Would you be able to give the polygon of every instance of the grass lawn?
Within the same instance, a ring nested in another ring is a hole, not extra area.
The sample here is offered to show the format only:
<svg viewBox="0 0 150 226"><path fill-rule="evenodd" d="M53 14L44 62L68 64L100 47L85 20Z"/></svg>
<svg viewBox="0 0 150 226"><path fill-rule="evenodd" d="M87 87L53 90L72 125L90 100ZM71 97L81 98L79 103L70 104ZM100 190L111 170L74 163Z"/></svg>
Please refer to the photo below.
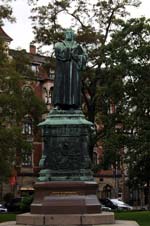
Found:
<svg viewBox="0 0 150 226"><path fill-rule="evenodd" d="M16 214L6 213L2 213L4 214L0 214L0 224L1 222L10 221L15 221L16 219Z"/></svg>
<svg viewBox="0 0 150 226"><path fill-rule="evenodd" d="M137 222L140 226L150 226L150 211L132 211L128 212L116 212L115 215L116 219L121 220L133 220Z"/></svg>

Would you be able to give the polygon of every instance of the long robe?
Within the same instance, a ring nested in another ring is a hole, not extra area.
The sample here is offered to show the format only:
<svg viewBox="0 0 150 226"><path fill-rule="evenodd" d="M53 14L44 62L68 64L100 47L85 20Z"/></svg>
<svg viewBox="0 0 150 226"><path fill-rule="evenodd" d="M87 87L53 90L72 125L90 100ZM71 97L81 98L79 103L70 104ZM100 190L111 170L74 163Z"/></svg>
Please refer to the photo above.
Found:
<svg viewBox="0 0 150 226"><path fill-rule="evenodd" d="M54 85L53 97L52 101L54 106L58 106L62 109L67 109L72 108L76 109L80 108L81 102L81 80L79 75L80 69L81 71L84 67L86 62L86 55L82 47L74 41L71 46L70 45L69 47L65 41L63 42L56 43L55 47L56 63L56 71Z"/></svg>

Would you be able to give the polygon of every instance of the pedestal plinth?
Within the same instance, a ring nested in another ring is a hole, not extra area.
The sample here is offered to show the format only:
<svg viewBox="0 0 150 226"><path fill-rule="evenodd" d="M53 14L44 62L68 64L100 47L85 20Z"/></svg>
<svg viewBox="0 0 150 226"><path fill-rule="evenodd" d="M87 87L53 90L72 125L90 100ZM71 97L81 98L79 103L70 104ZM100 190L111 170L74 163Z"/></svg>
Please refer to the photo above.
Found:
<svg viewBox="0 0 150 226"><path fill-rule="evenodd" d="M96 196L97 184L94 182L71 181L57 182L45 182L41 183L41 182L35 184L35 196L34 201L31 205L31 213L34 214L73 214L100 213L100 204Z"/></svg>
<svg viewBox="0 0 150 226"><path fill-rule="evenodd" d="M38 179L39 182L54 181L93 181L93 177L91 169L91 161L89 155L89 147L90 139L89 139L91 132L92 123L86 120L83 114L80 110L71 110L67 111L61 110L52 110L49 114L47 119L39 125L43 128L43 134L44 148L40 163L41 170Z"/></svg>

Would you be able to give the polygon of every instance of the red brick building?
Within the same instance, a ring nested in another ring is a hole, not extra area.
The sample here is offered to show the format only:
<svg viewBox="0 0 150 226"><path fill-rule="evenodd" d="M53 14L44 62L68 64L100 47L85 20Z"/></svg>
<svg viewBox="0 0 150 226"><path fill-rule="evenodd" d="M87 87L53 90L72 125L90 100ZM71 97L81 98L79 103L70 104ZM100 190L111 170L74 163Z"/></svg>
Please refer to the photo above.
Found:
<svg viewBox="0 0 150 226"><path fill-rule="evenodd" d="M33 190L33 185L37 176L37 174L39 170L39 161L41 157L41 153L43 148L42 140L40 130L36 126L33 130L33 120L31 116L27 114L24 118L22 126L24 135L27 140L32 143L32 153L26 156L25 160L20 167L19 172L17 176L16 186L17 190L22 192L27 191L29 192ZM50 71L48 72L47 73L44 69L43 65L48 62L49 58L44 56L39 55L36 51L36 47L34 45L30 45L29 52L30 53L28 53L31 58L31 69L34 73L34 78L30 79L32 80L27 80L25 84L23 86L24 89L31 89L34 91L35 95L39 97L41 99L43 99L47 107L48 112L49 111L51 107L51 96L53 88L53 85L54 73ZM43 114L43 118L45 117Z"/></svg>
<svg viewBox="0 0 150 226"><path fill-rule="evenodd" d="M20 191L27 191L29 192L33 190L33 185L37 176L37 172L39 171L39 161L41 157L42 147L43 146L40 131L37 126L33 125L34 118L30 114L26 114L22 120L22 133L24 137L32 146L32 152L28 153L26 151L22 151L21 158L24 159L18 162L20 163L15 166L17 170L13 169L12 176L9 181L9 184L3 184L3 194L13 191L15 195L20 195ZM33 75L27 79L25 81L22 85L22 90L32 90L35 94L35 95L41 99L43 99L47 107L48 112L51 107L51 96L53 87L54 73L50 71L46 71L43 66L43 65L49 61L49 58L41 55L36 52L36 47L32 43L29 47L29 51L27 54L31 60L30 65ZM9 44L13 39L7 35L4 31L2 27L0 27L0 37L5 41L6 49L9 55L9 56L13 57L15 53L20 50L13 50L9 49ZM43 118L45 117L43 114Z"/></svg>
<svg viewBox="0 0 150 226"><path fill-rule="evenodd" d="M6 33L3 29L4 28L0 27L0 37L4 40L6 44L9 44L13 39L7 34Z"/></svg>

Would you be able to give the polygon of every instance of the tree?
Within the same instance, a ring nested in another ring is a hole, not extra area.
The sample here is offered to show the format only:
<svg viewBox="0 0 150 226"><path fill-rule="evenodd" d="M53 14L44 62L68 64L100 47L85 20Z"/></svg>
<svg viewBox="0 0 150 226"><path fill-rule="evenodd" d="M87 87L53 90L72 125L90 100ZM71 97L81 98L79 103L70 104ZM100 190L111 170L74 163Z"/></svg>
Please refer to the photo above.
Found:
<svg viewBox="0 0 150 226"><path fill-rule="evenodd" d="M113 53L116 52L112 45L112 35L116 33L121 27L122 20L128 13L125 6L137 6L141 3L138 1L129 1L125 0L111 1L100 1L98 0L91 3L91 1L82 1L80 0L76 1L68 0L60 1L54 0L43 6L36 5L37 1L32 0L31 2L35 4L35 6L32 11L33 14L32 19L35 24L33 28L35 33L35 40L42 45L53 45L62 38L64 27L60 20L63 16L70 20L71 26L77 31L77 40L84 45L85 42L90 63L88 64L87 69L82 76L82 81L83 87L82 92L85 105L83 109L86 114L88 119L97 125L103 125L97 131L96 136L91 144L91 159L92 157L92 151L96 141L103 138L103 140L107 141L109 137L113 140L112 135L118 139L116 135L116 124L123 120L121 110L123 95L124 95L123 88L123 80L124 74L120 73L120 67L110 58L114 57L108 50L111 45ZM110 105L116 106L115 112L110 115ZM53 58L53 51L51 56Z"/></svg>
<svg viewBox="0 0 150 226"><path fill-rule="evenodd" d="M142 187L147 186L147 188L150 204L150 178L149 173L150 167L149 163L150 143L150 88L150 47L149 43L150 39L150 19L142 18L131 19L124 23L123 22L121 31L115 34L113 44L118 46L116 49L119 57L115 60L123 67L125 72L124 83L124 90L125 94L124 98L125 102L124 107L125 116L124 127L124 131L127 135L126 145L128 149L126 154L127 160L129 167L129 180L132 181L132 186L138 187L138 186ZM121 42L120 46L117 44Z"/></svg>
<svg viewBox="0 0 150 226"><path fill-rule="evenodd" d="M12 58L7 54L3 40L0 40L0 144L1 142L0 151L0 176L1 181L9 177L11 172L12 166L16 164L16 152L18 156L22 149L27 151L31 151L31 146L24 138L22 134L22 120L26 114L33 116L35 124L37 124L42 114L45 109L45 105L35 96L33 92L26 92L22 89L22 85L26 82L26 79L32 78L32 73L29 67L30 59L27 58L27 54L23 51L18 52L19 56L17 59L17 54ZM22 60L20 62L20 56ZM36 113L34 112L36 108Z"/></svg>
<svg viewBox="0 0 150 226"><path fill-rule="evenodd" d="M22 121L25 115L27 114L31 115L34 119L34 128L41 118L42 113L45 112L46 108L45 104L40 100L34 94L31 90L26 90L26 91L22 89L23 84L25 84L27 80L33 80L32 72L29 68L31 60L28 56L24 50L20 51L14 51L13 57L8 54L9 50L7 45L3 37L0 37L0 145L0 184L11 176L12 168L21 160L17 157L22 155L22 150L25 150L26 152L31 151L31 146L24 138L22 132ZM4 22L7 20L14 23L15 19L12 13L12 9L10 3L14 0L0 0L0 26L4 25Z"/></svg>
<svg viewBox="0 0 150 226"><path fill-rule="evenodd" d="M9 20L7 21L14 22L15 20L15 19L12 14L13 14L12 9L12 8L9 3L10 3L14 0L0 0L0 25L1 27L4 23L4 20Z"/></svg>
<svg viewBox="0 0 150 226"><path fill-rule="evenodd" d="M134 175L139 179L136 183L136 187L139 183L143 186L145 183L149 187L149 154L150 123L149 119L150 113L150 97L149 93L150 81L149 76L150 72L149 57L149 43L150 39L149 32L149 21L144 18L137 18L127 19L128 12L126 6L139 6L139 1L120 0L114 1L102 1L98 0L91 3L91 1L76 1L66 0L60 1L54 0L44 6L37 6L36 1L32 0L30 2L35 3L32 19L35 24L34 28L35 36L35 40L42 45L49 45L53 46L56 42L62 38L64 27L60 19L62 15L71 21L71 25L76 30L77 36L77 40L84 45L85 42L89 58L89 63L86 70L82 76L82 80L83 88L82 92L85 104L83 109L86 114L88 119L96 124L97 128L97 132L95 137L91 146L91 158L92 156L92 148L99 139L103 145L104 149L103 168L111 164L115 166L116 162L121 164L128 163L129 167L129 177ZM128 153L121 152L125 146ZM53 52L51 56L53 60Z"/></svg>

